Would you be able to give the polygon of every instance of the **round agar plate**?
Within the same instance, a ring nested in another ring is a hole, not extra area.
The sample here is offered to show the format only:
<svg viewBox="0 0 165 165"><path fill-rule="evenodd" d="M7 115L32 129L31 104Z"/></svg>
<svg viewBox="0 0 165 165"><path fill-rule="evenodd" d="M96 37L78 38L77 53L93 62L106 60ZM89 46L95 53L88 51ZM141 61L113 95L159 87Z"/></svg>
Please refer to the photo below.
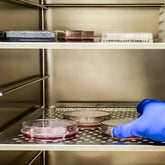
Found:
<svg viewBox="0 0 165 165"><path fill-rule="evenodd" d="M61 119L35 119L37 120L27 121L26 121L22 123L22 127L21 132L23 133L24 137L33 139L48 140L65 139L70 138L75 136L77 131L77 123L73 121Z"/></svg>
<svg viewBox="0 0 165 165"><path fill-rule="evenodd" d="M119 125L128 123L133 121L137 118L122 118L124 119L120 119L108 120L101 122L101 128L100 128L103 134L106 135L113 137L112 131L114 127L118 126ZM132 137L130 138L134 138L136 137Z"/></svg>
<svg viewBox="0 0 165 165"><path fill-rule="evenodd" d="M92 110L85 110L83 111L78 111L68 112L64 113L64 119L67 119L75 121L78 123L78 127L90 128L93 127L99 127L101 122L105 120L109 120L111 116L111 114L107 112Z"/></svg>

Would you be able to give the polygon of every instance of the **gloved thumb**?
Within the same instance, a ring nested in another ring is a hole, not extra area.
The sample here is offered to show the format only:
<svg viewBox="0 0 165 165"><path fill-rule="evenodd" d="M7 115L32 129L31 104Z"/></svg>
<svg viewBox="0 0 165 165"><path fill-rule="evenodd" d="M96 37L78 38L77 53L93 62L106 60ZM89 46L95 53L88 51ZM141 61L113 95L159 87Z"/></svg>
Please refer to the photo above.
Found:
<svg viewBox="0 0 165 165"><path fill-rule="evenodd" d="M115 137L122 138L127 138L133 136L137 136L132 134L132 130L134 126L134 122L130 122L130 123L120 125L113 128L112 132Z"/></svg>

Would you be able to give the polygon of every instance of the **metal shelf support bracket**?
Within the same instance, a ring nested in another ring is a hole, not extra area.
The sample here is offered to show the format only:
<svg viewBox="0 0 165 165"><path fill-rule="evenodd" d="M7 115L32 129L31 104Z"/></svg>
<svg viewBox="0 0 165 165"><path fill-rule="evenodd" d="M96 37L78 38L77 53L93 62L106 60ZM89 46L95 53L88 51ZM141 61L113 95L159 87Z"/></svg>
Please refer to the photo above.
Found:
<svg viewBox="0 0 165 165"><path fill-rule="evenodd" d="M6 1L16 3L25 5L33 7L36 7L44 9L49 9L44 5L28 0L4 0Z"/></svg>
<svg viewBox="0 0 165 165"><path fill-rule="evenodd" d="M38 77L28 80L30 81L22 82L21 84L17 85L16 84L12 85L10 87L9 86L7 90L1 91L0 92L0 97L14 92L23 88L39 82L49 78L51 76L47 75L43 77Z"/></svg>

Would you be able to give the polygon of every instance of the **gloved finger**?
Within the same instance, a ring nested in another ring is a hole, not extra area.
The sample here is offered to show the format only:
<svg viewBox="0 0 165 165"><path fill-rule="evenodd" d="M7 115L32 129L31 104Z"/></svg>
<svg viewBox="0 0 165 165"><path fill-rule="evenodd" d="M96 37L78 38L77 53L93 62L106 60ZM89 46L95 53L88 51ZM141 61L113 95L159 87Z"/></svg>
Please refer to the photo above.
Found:
<svg viewBox="0 0 165 165"><path fill-rule="evenodd" d="M161 103L165 103L164 101L162 101L155 99L150 100L153 102Z"/></svg>
<svg viewBox="0 0 165 165"><path fill-rule="evenodd" d="M113 128L112 132L115 137L121 138L125 138L133 136L136 136L132 134L132 130L134 126L134 122L130 122L130 123L120 125Z"/></svg>
<svg viewBox="0 0 165 165"><path fill-rule="evenodd" d="M143 113L143 109L146 104L152 100L150 99L146 99L142 101L138 104L137 108L137 112L141 114Z"/></svg>

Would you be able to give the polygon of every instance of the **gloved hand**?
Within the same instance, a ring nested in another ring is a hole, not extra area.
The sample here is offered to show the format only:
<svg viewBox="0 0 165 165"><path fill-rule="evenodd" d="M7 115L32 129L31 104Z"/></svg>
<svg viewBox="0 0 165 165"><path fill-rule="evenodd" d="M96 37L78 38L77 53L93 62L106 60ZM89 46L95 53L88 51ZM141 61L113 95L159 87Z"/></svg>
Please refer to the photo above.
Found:
<svg viewBox="0 0 165 165"><path fill-rule="evenodd" d="M140 113L141 116L135 120L129 123L120 125L116 127L112 130L113 135L116 137L121 138L125 138L133 136L137 136L153 140L165 142L165 103L164 101L145 99L147 100L143 100L137 107L137 112Z"/></svg>

